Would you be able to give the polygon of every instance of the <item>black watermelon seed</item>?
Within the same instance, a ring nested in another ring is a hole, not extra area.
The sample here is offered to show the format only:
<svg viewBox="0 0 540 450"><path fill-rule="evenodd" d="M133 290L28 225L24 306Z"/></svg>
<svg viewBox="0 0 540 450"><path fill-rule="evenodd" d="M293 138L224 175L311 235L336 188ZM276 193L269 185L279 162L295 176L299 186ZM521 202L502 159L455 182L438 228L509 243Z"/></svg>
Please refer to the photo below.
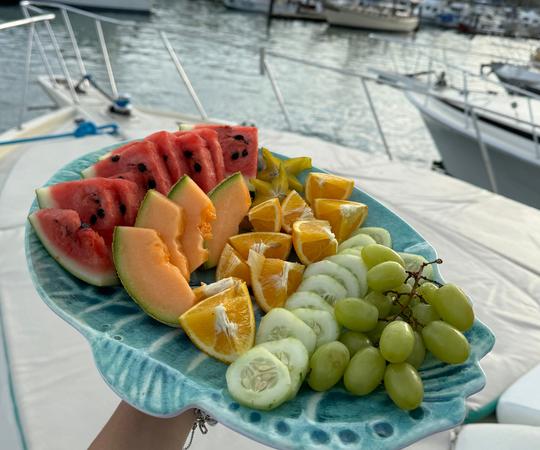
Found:
<svg viewBox="0 0 540 450"><path fill-rule="evenodd" d="M237 160L240 156L239 152L234 152L233 154L232 152L231 159L233 160Z"/></svg>
<svg viewBox="0 0 540 450"><path fill-rule="evenodd" d="M93 225L95 225L97 221L97 217L94 213L90 218L90 223Z"/></svg>
<svg viewBox="0 0 540 450"><path fill-rule="evenodd" d="M101 203L99 198L95 198L93 199L94 203L95 203L99 205Z"/></svg>
<svg viewBox="0 0 540 450"><path fill-rule="evenodd" d="M194 165L194 171L198 173L202 171L202 168L200 164L196 162Z"/></svg>
<svg viewBox="0 0 540 450"><path fill-rule="evenodd" d="M126 206L124 204L120 203L119 206L119 210L122 215L126 215L125 214L127 210Z"/></svg>
<svg viewBox="0 0 540 450"><path fill-rule="evenodd" d="M162 155L163 160L166 162L168 161L168 156L166 155Z"/></svg>
<svg viewBox="0 0 540 450"><path fill-rule="evenodd" d="M118 162L120 159L120 155L115 155L111 157L111 161L114 162Z"/></svg>
<svg viewBox="0 0 540 450"><path fill-rule="evenodd" d="M233 139L240 141L242 141L246 142L246 140L243 135L237 135L233 136Z"/></svg>
<svg viewBox="0 0 540 450"><path fill-rule="evenodd" d="M193 152L188 150L183 152L184 156L184 157L188 159L192 158L193 154Z"/></svg>
<svg viewBox="0 0 540 450"><path fill-rule="evenodd" d="M147 185L149 190L150 189L154 189L156 187L156 183L155 180L151 179L149 179Z"/></svg>
<svg viewBox="0 0 540 450"><path fill-rule="evenodd" d="M118 176L117 178L122 179L126 179L122 176Z"/></svg>
<svg viewBox="0 0 540 450"><path fill-rule="evenodd" d="M246 149L245 148L242 152L242 157L247 157L248 155L248 150Z"/></svg>
<svg viewBox="0 0 540 450"><path fill-rule="evenodd" d="M137 167L140 172L145 172L147 169L145 165L146 164L140 163L136 165L138 166Z"/></svg>
<svg viewBox="0 0 540 450"><path fill-rule="evenodd" d="M81 229L85 229L90 228L90 225L86 223L82 222L80 227Z"/></svg>
<svg viewBox="0 0 540 450"><path fill-rule="evenodd" d="M100 208L97 210L97 214L99 218L103 218L105 217L105 213L104 209Z"/></svg>

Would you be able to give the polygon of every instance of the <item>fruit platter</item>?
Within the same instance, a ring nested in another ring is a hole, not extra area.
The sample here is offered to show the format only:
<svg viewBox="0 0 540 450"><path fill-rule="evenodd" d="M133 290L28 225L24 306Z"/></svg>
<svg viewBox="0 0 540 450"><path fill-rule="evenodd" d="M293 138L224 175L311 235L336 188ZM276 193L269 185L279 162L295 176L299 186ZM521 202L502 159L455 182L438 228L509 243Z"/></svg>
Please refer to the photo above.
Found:
<svg viewBox="0 0 540 450"><path fill-rule="evenodd" d="M256 127L199 124L181 127L177 132L160 131L140 140L120 144L82 156L56 173L45 186L37 189L26 231L26 256L34 284L47 306L83 334L92 347L96 365L107 384L124 400L150 415L170 417L197 406L225 425L253 439L275 448L402 448L426 436L459 425L466 416L465 399L483 388L486 379L478 363L492 348L495 336L474 315L473 303L459 287L442 279L439 269L444 260L412 227L354 184L354 180L340 177L312 166L310 156L289 158L259 146Z"/></svg>

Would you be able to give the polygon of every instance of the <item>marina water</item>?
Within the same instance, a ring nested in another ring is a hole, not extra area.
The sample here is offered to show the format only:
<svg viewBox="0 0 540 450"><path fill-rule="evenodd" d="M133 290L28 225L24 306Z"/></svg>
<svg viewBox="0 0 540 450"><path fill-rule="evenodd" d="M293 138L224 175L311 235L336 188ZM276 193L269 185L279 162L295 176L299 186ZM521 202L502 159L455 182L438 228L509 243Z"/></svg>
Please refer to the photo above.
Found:
<svg viewBox="0 0 540 450"><path fill-rule="evenodd" d="M372 40L367 31L335 28L320 22L273 20L268 29L265 16L228 10L218 0L154 0L154 10L152 15L105 13L111 17L138 21L137 27L116 27L104 24L104 30L119 91L131 94L134 103L196 114L197 111L152 27L159 26L166 30L204 106L211 117L241 122L248 121L267 128L288 129L267 77L259 74L259 47L265 47L273 51L353 71L366 72L370 66L412 72L416 56L410 48ZM294 131L317 136L367 152L380 153L384 151L359 79L301 65L297 63L269 57L290 114ZM424 166L439 158L436 149L415 108L409 104L402 93L389 87L370 83L369 87L390 148L396 158ZM528 58L528 42L488 36L469 37L452 30L424 27L413 37L417 43L450 47L462 52L431 51L432 55L478 73L480 64L491 61L468 55L469 51L490 53L495 55ZM16 125L21 101L28 30L18 28L0 34L0 132ZM87 69L105 89L110 90L93 21L72 15L71 19ZM38 107L26 113L25 119L42 114L46 105L53 105L35 82L35 76L45 73L34 45L29 103L29 107ZM79 77L76 61L61 19L57 16L55 29L73 78ZM14 20L23 16L18 6L0 7L0 21ZM56 73L61 73L44 28L38 28L40 35L47 48ZM410 35L396 35L397 39L412 39Z"/></svg>

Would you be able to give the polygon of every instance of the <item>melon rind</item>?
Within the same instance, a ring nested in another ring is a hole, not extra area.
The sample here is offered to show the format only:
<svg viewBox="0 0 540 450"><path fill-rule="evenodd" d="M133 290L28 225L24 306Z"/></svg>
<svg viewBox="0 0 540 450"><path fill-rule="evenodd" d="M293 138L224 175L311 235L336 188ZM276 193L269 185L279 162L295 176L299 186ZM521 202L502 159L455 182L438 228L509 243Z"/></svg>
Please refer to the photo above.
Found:
<svg viewBox="0 0 540 450"><path fill-rule="evenodd" d="M81 174L83 178L91 178L96 177L96 173L94 165L91 166L81 171Z"/></svg>
<svg viewBox="0 0 540 450"><path fill-rule="evenodd" d="M216 266L229 237L238 234L240 223L247 214L251 205L251 199L248 188L241 172L236 172L225 179L207 194L216 208L216 219L212 226L212 241L205 241L205 246L209 251L207 260L204 265L207 270ZM222 201L228 204L232 201L236 207L235 211L227 207L221 207ZM220 216L219 210L224 210L227 214Z"/></svg>
<svg viewBox="0 0 540 450"><path fill-rule="evenodd" d="M51 256L54 259L67 271L77 278L90 284L99 287L116 285L119 281L116 272L113 270L110 272L99 274L90 272L76 260L60 255L55 246L46 236L35 213L34 213L27 217L44 247Z"/></svg>
<svg viewBox="0 0 540 450"><path fill-rule="evenodd" d="M53 208L57 206L56 205L51 195L51 189L52 188L48 187L37 188L35 192L38 204L41 209L49 208Z"/></svg>

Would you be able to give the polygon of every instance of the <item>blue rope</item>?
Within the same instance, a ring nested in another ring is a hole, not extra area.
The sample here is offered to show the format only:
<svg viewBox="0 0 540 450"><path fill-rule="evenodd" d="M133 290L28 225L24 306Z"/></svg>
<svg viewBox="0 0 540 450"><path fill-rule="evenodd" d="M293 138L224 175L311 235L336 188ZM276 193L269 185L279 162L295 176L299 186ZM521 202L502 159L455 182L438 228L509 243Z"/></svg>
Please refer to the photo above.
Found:
<svg viewBox="0 0 540 450"><path fill-rule="evenodd" d="M84 121L79 123L73 132L51 134L11 140L5 141L0 141L0 145L9 145L32 142L52 139L69 137L82 138L88 136L104 134L109 134L113 135L117 134L119 128L116 123L112 123L99 126L90 121Z"/></svg>

